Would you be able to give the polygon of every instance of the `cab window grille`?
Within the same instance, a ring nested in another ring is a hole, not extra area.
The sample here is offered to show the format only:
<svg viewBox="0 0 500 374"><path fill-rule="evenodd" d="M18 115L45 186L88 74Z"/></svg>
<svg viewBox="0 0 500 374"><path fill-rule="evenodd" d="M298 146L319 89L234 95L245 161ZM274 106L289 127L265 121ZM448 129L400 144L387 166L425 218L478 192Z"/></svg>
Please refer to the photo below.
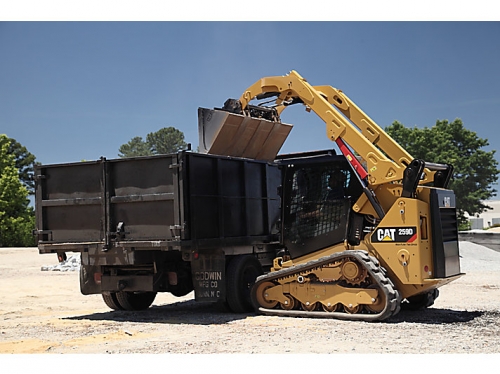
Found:
<svg viewBox="0 0 500 374"><path fill-rule="evenodd" d="M326 234L337 229L341 221L343 214L343 209L345 194L345 189L349 182L350 174L346 171L337 169L331 168L309 168L299 169L294 172L292 182L290 209L289 213L291 217L288 235L292 242L300 242L307 238L315 237L321 235ZM329 179L336 179L336 184L332 181Z"/></svg>

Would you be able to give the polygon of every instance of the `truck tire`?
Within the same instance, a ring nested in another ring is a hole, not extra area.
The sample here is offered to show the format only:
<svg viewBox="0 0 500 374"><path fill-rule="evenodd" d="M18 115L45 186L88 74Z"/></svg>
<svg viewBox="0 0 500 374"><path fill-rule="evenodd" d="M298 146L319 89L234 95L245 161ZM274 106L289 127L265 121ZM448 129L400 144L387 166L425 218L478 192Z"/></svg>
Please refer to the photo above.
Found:
<svg viewBox="0 0 500 374"><path fill-rule="evenodd" d="M251 289L257 277L263 274L262 266L258 260L253 255L244 255L233 258L229 263L227 269L226 298L229 308L235 313L242 313L254 311L251 300Z"/></svg>
<svg viewBox="0 0 500 374"><path fill-rule="evenodd" d="M190 293L194 289L190 272L178 272L178 280L177 285L173 286L171 286L170 293L175 296L177 297L181 297L186 295Z"/></svg>
<svg viewBox="0 0 500 374"><path fill-rule="evenodd" d="M190 293L193 289L192 285L190 286L187 284L181 284L181 285L175 288L171 289L170 293L174 296L179 297L185 296L186 295Z"/></svg>
<svg viewBox="0 0 500 374"><path fill-rule="evenodd" d="M124 310L134 311L144 310L150 307L154 300L156 296L156 292L133 292L121 291L116 293L116 297L119 304Z"/></svg>
<svg viewBox="0 0 500 374"><path fill-rule="evenodd" d="M102 292L102 297L106 305L110 308L114 310L123 310L123 308L119 303L115 292Z"/></svg>

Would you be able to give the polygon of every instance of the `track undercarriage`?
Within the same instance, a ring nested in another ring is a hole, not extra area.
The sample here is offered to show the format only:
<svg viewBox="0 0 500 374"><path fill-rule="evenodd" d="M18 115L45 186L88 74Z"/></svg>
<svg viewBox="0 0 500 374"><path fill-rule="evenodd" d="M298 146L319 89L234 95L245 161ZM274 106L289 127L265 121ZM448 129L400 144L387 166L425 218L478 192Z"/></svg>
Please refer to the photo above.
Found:
<svg viewBox="0 0 500 374"><path fill-rule="evenodd" d="M281 269L258 277L252 290L252 301L256 310L261 313L268 315L329 318L368 321L379 321L384 320L398 313L400 309L401 297L377 259L368 255L367 251L349 250L323 257L303 264L286 267L286 261Z"/></svg>

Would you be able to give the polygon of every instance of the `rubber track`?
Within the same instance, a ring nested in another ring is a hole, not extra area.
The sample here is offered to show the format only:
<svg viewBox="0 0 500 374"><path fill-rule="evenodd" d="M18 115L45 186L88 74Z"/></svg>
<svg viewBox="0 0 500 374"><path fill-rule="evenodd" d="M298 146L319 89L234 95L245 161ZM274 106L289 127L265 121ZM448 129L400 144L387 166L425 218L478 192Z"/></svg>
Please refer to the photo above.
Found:
<svg viewBox="0 0 500 374"><path fill-rule="evenodd" d="M353 257L359 261L367 270L372 279L384 293L386 297L386 304L383 310L379 313L366 314L368 313L350 314L343 312L310 311L296 310L269 309L256 306L256 310L264 315L303 317L330 318L337 319L361 321L381 321L397 314L400 310L401 298L399 293L395 288L393 283L386 275L385 269L381 267L377 259L369 255L368 252L359 250L349 250L322 257L304 264L294 266L277 271L268 273L257 278L253 288L254 292L259 284L266 281L272 281L304 272L307 272L326 264L340 260L346 257Z"/></svg>

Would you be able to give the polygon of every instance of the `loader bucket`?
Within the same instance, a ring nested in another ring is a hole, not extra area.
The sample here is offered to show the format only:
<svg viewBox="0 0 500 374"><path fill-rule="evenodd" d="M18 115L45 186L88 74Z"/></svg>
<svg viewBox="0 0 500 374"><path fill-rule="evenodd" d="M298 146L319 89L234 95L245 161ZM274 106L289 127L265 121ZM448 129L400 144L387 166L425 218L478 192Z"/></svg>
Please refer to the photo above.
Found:
<svg viewBox="0 0 500 374"><path fill-rule="evenodd" d="M228 112L223 110L199 108L198 113L199 147L199 152L217 155L239 157L260 160L273 161L284 143L293 126L291 125L259 118L255 118Z"/></svg>

